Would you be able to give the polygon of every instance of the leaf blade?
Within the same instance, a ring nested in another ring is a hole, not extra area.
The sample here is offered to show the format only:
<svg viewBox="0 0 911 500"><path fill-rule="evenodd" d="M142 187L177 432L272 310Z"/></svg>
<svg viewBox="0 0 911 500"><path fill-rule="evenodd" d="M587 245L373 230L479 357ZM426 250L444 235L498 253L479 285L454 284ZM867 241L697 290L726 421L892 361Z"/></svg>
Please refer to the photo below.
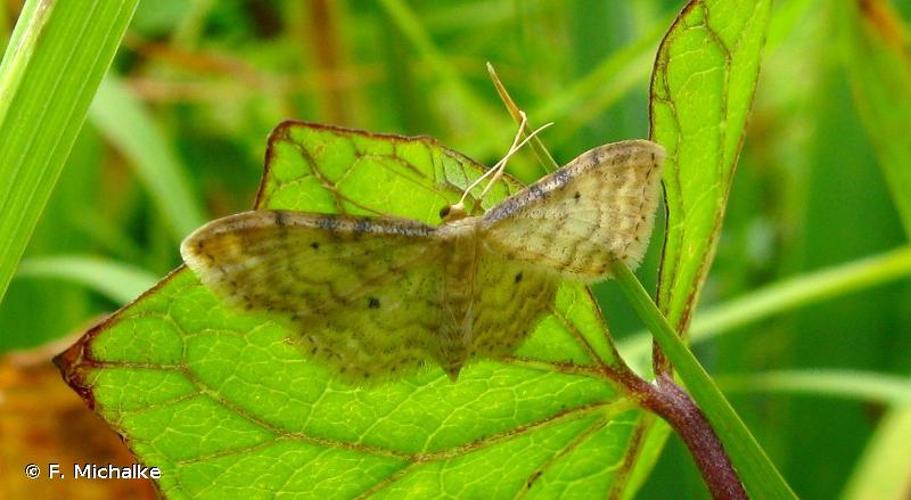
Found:
<svg viewBox="0 0 911 500"><path fill-rule="evenodd" d="M692 0L684 8L660 46L653 73L650 105L651 139L665 147L667 154L664 167L665 193L668 213L666 238L659 274L658 302L662 311L678 332L686 331L690 315L711 263L744 130L758 75L760 53L769 20L770 0L725 2Z"/></svg>
<svg viewBox="0 0 911 500"><path fill-rule="evenodd" d="M527 486L551 491L580 488L588 482L572 483L559 479L567 463L578 460L575 454L590 448L590 436L611 436L619 444L600 451L605 461L619 461L632 438L632 424L593 428L599 419L636 421L644 415L600 373L600 366L620 366L593 299L583 287L565 286L559 291L553 313L511 360L478 362L464 369L457 385L436 370L378 388L354 389L332 379L324 367L309 362L285 340L290 333L265 315L236 312L226 308L184 268L180 268L146 294L91 331L57 361L68 380L127 439L141 460L167 470L160 485L169 495L238 494L251 487L319 494L311 485L330 484L353 495L369 491L393 492L410 484L419 491L462 477L481 478L466 485L471 488L500 486L516 492ZM276 129L267 153L267 169L256 207L398 215L438 224L440 206L457 201L461 190L483 171L478 165L430 140L378 135L289 122ZM612 482L616 472L608 468L590 480L601 487ZM513 184L494 188L494 197L502 197L518 188ZM212 427L220 437L206 440Z"/></svg>
<svg viewBox="0 0 911 500"><path fill-rule="evenodd" d="M720 390L679 336L684 335L713 258L758 76L761 52L769 22L771 2L746 0L735 1L691 0L683 9L660 45L655 63L650 94L651 139L665 147L667 153L663 174L667 215L664 246L660 262L656 307L633 274L620 263L614 268L624 292L662 349L655 348L655 373L670 373L669 360L719 436L747 491L753 496L765 498L795 498L794 494Z"/></svg>

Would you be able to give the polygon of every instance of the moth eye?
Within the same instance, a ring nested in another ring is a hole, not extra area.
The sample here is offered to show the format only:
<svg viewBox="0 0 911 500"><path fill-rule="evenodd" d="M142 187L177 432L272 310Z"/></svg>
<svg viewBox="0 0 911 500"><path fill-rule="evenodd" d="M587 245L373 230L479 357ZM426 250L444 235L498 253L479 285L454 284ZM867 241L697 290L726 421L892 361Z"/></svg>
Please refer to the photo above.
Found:
<svg viewBox="0 0 911 500"><path fill-rule="evenodd" d="M440 218L444 218L449 214L451 210L451 206L447 205L440 209L439 214Z"/></svg>

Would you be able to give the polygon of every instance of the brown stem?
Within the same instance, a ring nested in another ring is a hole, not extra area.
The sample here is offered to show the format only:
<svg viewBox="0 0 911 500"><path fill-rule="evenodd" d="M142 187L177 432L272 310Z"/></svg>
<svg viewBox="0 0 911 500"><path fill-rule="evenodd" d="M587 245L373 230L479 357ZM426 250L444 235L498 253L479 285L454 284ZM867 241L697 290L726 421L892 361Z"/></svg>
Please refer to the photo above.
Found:
<svg viewBox="0 0 911 500"><path fill-rule="evenodd" d="M348 110L346 106L347 101L341 86L337 81L338 70L342 63L342 51L338 25L338 6L327 0L311 0L309 4L310 26L307 34L309 38L309 46L313 48L315 63L319 70L320 77L318 82L322 95L322 101L325 108L325 115L330 122L338 124L348 123Z"/></svg>
<svg viewBox="0 0 911 500"><path fill-rule="evenodd" d="M633 397L637 397L642 405L660 416L676 431L690 451L714 499L748 499L746 492L720 440L705 416L688 394L669 377L660 374L655 384L648 383L631 372L628 376L621 376L620 382L630 389Z"/></svg>
<svg viewBox="0 0 911 500"><path fill-rule="evenodd" d="M670 362L664 354L657 342L653 341L652 364L654 368L654 372L659 379L663 376L672 377L673 369Z"/></svg>

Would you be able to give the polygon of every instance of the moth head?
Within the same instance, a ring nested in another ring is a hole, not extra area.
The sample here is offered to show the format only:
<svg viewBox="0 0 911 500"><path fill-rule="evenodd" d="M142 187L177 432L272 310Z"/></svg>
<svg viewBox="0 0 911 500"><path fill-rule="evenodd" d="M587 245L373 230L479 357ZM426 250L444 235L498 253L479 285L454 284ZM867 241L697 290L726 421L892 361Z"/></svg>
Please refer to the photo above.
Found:
<svg viewBox="0 0 911 500"><path fill-rule="evenodd" d="M468 215L462 202L445 206L440 210L439 214L444 224L445 223L449 223L466 218Z"/></svg>

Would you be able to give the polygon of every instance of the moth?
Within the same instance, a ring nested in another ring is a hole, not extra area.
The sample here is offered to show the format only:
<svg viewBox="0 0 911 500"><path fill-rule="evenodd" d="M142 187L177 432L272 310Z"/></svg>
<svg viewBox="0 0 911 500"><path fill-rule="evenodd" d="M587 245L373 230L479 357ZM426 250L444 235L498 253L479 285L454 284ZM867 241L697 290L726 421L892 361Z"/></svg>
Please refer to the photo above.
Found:
<svg viewBox="0 0 911 500"><path fill-rule="evenodd" d="M427 365L438 365L454 382L467 362L481 358L497 359L515 351L550 309L561 280L590 283L609 278L613 259L635 268L645 253L659 197L663 148L647 140L630 140L596 147L481 214L471 215L456 206L443 207L440 226L389 216L368 217L273 210L248 211L215 220L194 231L181 245L182 258L208 288L230 303L249 310L266 311L287 321L293 342L308 356L320 361L345 382L362 385L404 377Z"/></svg>

